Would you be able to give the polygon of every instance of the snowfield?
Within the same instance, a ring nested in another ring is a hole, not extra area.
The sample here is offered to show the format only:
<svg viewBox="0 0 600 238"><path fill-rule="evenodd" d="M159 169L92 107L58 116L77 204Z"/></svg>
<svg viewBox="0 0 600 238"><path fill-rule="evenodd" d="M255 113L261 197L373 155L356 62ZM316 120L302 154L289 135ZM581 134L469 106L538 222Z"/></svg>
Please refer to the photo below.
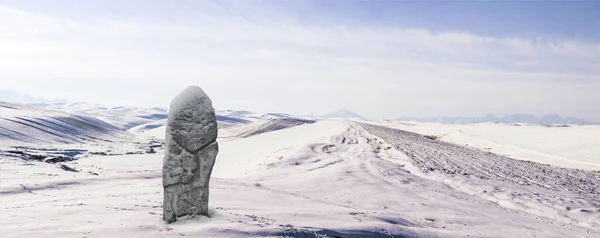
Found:
<svg viewBox="0 0 600 238"><path fill-rule="evenodd" d="M382 139L407 156L416 167L424 174L432 173L434 178L443 181L459 190L497 202L509 207L548 217L555 220L561 220L571 223L581 223L580 225L588 227L600 227L600 177L592 172L583 170L563 168L513 159L480 150L429 139L422 135L404 131L366 124L360 124L363 128ZM582 217L587 217L582 222L578 219ZM577 204L579 208L574 208L572 204ZM510 200L502 201L509 196ZM538 201L545 201L541 205Z"/></svg>
<svg viewBox="0 0 600 238"><path fill-rule="evenodd" d="M465 145L522 160L548 164L564 167L595 171L600 171L600 138L600 126L594 125L577 126L577 125L552 127L532 124L514 124L492 123L470 124L464 125L432 123L411 123L396 122L392 123L378 123L381 125L426 135L443 135L441 140L461 145Z"/></svg>
<svg viewBox="0 0 600 238"><path fill-rule="evenodd" d="M132 138L130 134L104 121L89 117L71 114L66 112L45 109L16 104L0 102L0 148L10 145L47 144L66 144L124 140Z"/></svg>
<svg viewBox="0 0 600 238"><path fill-rule="evenodd" d="M274 118L270 120L257 119L252 122L219 129L219 151L211 180L210 203L211 217L189 217L168 226L162 219L162 153L160 138L143 135L150 132L160 135L160 121L136 128L139 138L130 142L100 142L71 145L89 153L70 161L47 163L4 152L0 154L0 210L0 237L263 237L566 237L600 237L600 179L596 172L550 165L540 155L538 163L493 153L499 147L489 150L470 144L435 141L421 135L394 128L418 126L395 123L384 126L344 120L303 121ZM148 146L156 149L156 153L142 152ZM65 165L79 172L66 171L60 165ZM448 133L438 129L424 134ZM515 141L523 146L527 139ZM69 144L52 148L69 148ZM477 129L467 132L474 136ZM145 142L149 137L156 141ZM574 132L572 137L582 136Z"/></svg>
<svg viewBox="0 0 600 238"><path fill-rule="evenodd" d="M133 127L143 124L167 118L167 109L156 107L145 108L129 107L106 107L101 105L78 102L73 103L60 103L37 105L38 106L44 106L44 108L54 110L59 110L68 112L72 114L81 115L89 117L93 117L111 124L123 130L127 130Z"/></svg>

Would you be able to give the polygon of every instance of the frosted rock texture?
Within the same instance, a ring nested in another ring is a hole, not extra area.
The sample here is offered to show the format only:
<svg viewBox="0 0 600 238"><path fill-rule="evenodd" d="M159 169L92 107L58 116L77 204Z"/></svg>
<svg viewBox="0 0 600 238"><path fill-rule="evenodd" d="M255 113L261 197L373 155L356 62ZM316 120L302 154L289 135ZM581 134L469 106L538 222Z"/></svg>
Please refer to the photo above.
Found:
<svg viewBox="0 0 600 238"><path fill-rule="evenodd" d="M167 123L165 139L166 146L163 164L163 182L164 190L163 219L168 223L175 222L178 217L189 215L208 215L209 181L218 151L217 136L217 123L214 109L210 99L199 86L191 86L184 90L171 101Z"/></svg>

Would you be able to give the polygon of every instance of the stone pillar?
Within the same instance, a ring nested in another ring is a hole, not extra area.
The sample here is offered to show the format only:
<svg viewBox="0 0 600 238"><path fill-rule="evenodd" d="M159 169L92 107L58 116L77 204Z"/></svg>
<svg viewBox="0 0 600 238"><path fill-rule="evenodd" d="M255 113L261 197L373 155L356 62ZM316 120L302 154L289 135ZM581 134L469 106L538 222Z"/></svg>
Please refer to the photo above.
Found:
<svg viewBox="0 0 600 238"><path fill-rule="evenodd" d="M217 123L214 109L210 99L199 86L189 86L171 101L166 129L165 142L166 146L163 162L163 184L164 188L163 219L168 223L175 222L178 217L189 215L203 215L208 216L209 184L212 169L218 152L217 135Z"/></svg>

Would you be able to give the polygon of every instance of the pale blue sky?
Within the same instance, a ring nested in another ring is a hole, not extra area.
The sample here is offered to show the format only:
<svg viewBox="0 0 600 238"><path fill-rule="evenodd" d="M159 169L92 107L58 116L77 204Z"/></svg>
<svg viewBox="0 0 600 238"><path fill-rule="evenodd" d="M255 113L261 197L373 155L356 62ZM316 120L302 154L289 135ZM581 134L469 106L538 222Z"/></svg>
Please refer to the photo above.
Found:
<svg viewBox="0 0 600 238"><path fill-rule="evenodd" d="M296 114L323 114L344 106L371 118L410 116L474 116L490 112L502 115L517 112L537 114L556 113L600 121L600 111L596 108L600 100L600 12L600 2L565 2L516 1L503 2L447 1L418 2L326 1L52 1L0 1L0 88L46 97L57 97L112 105L165 106L178 91L191 83L203 87L219 108L285 112Z"/></svg>

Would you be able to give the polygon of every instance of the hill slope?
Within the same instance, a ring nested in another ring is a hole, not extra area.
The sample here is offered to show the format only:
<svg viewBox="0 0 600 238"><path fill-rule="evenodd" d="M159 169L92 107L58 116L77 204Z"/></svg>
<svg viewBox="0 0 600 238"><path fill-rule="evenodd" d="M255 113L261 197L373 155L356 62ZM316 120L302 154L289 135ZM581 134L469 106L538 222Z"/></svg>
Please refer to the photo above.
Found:
<svg viewBox="0 0 600 238"><path fill-rule="evenodd" d="M428 122L433 122L447 124L461 124L484 123L488 122L507 123L524 123L546 125L552 126L553 125L592 125L593 123L582 119L571 117L563 117L557 114L550 114L538 118L532 115L526 114L513 114L502 117L498 117L490 113L489 113L481 117L432 117L428 118L408 117L401 117L396 120L403 121Z"/></svg>
<svg viewBox="0 0 600 238"><path fill-rule="evenodd" d="M123 139L129 136L130 134L118 128L99 119L57 111L37 108L24 105L0 102L0 144L8 145L21 144L52 144L57 143L61 144L80 143L99 141L113 141Z"/></svg>
<svg viewBox="0 0 600 238"><path fill-rule="evenodd" d="M39 103L35 104L31 104L32 106L39 107L51 110L58 110L67 112L73 114L96 118L104 121L122 130L127 130L136 126L168 118L167 117L167 109L155 107L148 108L130 107L125 107L121 106L117 107L106 107L101 105L78 102L73 103L63 103L43 104Z"/></svg>

